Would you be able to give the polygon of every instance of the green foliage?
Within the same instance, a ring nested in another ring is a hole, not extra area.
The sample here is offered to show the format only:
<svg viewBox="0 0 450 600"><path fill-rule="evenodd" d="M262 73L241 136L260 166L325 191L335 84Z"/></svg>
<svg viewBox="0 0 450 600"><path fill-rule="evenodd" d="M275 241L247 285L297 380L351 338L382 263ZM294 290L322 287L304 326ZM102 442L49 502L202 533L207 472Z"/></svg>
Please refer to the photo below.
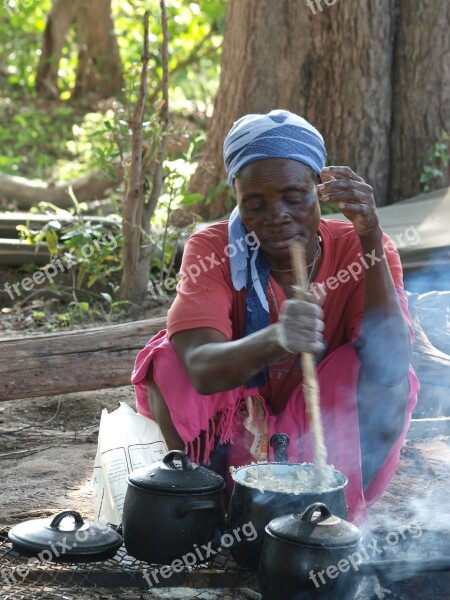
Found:
<svg viewBox="0 0 450 600"><path fill-rule="evenodd" d="M322 216L323 215L335 214L341 212L337 205L338 204L333 204L327 205L321 204L320 207Z"/></svg>
<svg viewBox="0 0 450 600"><path fill-rule="evenodd" d="M450 148L449 144L450 136L448 132L442 131L440 140L435 143L431 151L427 152L425 156L428 162L424 165L423 170L420 176L420 182L424 191L427 192L432 189L432 182L442 177L444 173L443 172L450 164Z"/></svg>
<svg viewBox="0 0 450 600"><path fill-rule="evenodd" d="M188 105L193 102L203 103L205 110L217 88L217 73L220 60L220 49L227 0L204 0L197 2L186 0L168 0L167 5L170 42L170 70L174 75L171 84L181 102ZM16 0L6 0L0 7L0 64L6 65L5 73L0 71L0 76L9 93L20 92L33 93L37 66L42 45L42 38L51 4L51 0L27 3ZM149 70L151 74L151 88L156 89L162 77L160 47L162 36L160 22L159 0L112 0L112 12L127 83L133 87L140 72L140 58L143 46L142 20L145 11L150 10L150 46L152 57ZM77 62L77 46L76 31L71 27L64 46L59 72L62 99L67 99L74 85Z"/></svg>
<svg viewBox="0 0 450 600"><path fill-rule="evenodd" d="M129 124L139 84L143 43L143 13L150 9L150 34L149 95L146 118L148 137L151 133L151 122L157 114L162 74L160 49L162 38L159 0L112 0L114 24L123 63L126 88L124 105L114 101L103 103L96 112L86 112L86 107L68 104L44 106L35 106L35 78L47 17L51 7L51 0L30 3L17 0L9 0L9 7L0 4L0 146L2 150L0 158L0 172L22 175L37 179L68 180L85 174L98 167L103 167L119 156L118 142L122 142L123 151L128 149L123 141L129 134ZM222 34L227 0L203 0L197 3L186 0L167 0L170 43L170 108L172 114L194 115L196 119L211 113L213 100L218 86ZM61 101L69 99L74 86L78 52L76 32L72 26L67 36L59 69L59 85Z"/></svg>
<svg viewBox="0 0 450 600"><path fill-rule="evenodd" d="M191 139L188 149L181 157L175 160L165 160L164 165L164 183L163 192L159 200L158 206L153 217L150 243L152 247L150 266L150 280L156 284L176 275L177 268L176 261L183 235L187 235L187 231L181 229L174 224L171 217L174 210L182 206L190 206L202 199L201 195L188 193L188 183L197 166L194 157L198 150L198 146L203 137L199 136Z"/></svg>
<svg viewBox="0 0 450 600"><path fill-rule="evenodd" d="M0 65L4 65L4 71L0 68L0 82L3 92L16 97L24 91L28 92L33 88L42 40L42 36L45 28L47 17L51 7L51 0L41 0L34 2L20 2L20 0L8 0L0 4Z"/></svg>
<svg viewBox="0 0 450 600"><path fill-rule="evenodd" d="M75 83L78 50L76 30L72 25L66 38L59 69L60 102L36 102L35 80L44 31L52 2L47 0L32 3L9 0L8 7L0 2L0 172L51 181L68 181L99 168L109 175L114 173L113 166L119 161L127 169L130 151L132 114L139 87L143 41L143 14L150 10L150 38L149 89L143 128L145 148L150 164L160 138L160 111L162 77L161 48L162 36L159 0L112 0L113 19L124 70L125 88L123 96L91 106L69 102ZM151 224L151 277L156 283L176 273L182 237L189 233L173 225L172 212L180 206L192 206L202 198L188 192L188 182L196 167L207 117L212 113L213 99L218 87L223 27L227 0L166 0L170 41L169 46L171 142L165 163L163 192ZM33 211L52 215L52 219L39 231L19 226L19 235L33 245L45 244L54 258L64 262L68 271L50 286L58 298L67 298L62 314L52 315L46 309L36 308L33 316L37 322L45 322L50 327L69 326L81 320L96 318L110 319L128 305L116 300L121 267L121 233L118 226L114 233L116 249L100 243L91 257L86 255L86 249L105 236L106 228L86 215L86 207L73 198L74 208L68 211L43 203ZM125 191L125 183L112 196L112 202L119 203ZM221 183L207 198L209 202L224 189ZM29 265L30 272L37 268Z"/></svg>
<svg viewBox="0 0 450 600"><path fill-rule="evenodd" d="M205 113L210 108L218 85L218 73L220 61L220 48L226 8L226 0L204 0L197 2L186 0L167 0L167 5L169 36L169 63L171 94L171 102L175 110L191 110L197 108ZM148 70L151 74L150 95L160 87L162 77L161 50L162 34L160 24L159 0L136 0L132 1L112 0L115 26L124 65L124 71L127 82L128 99L132 102L137 88L136 83L139 77L140 65L136 58L141 56L143 44L142 19L145 11L150 10L150 41L151 59Z"/></svg>
<svg viewBox="0 0 450 600"><path fill-rule="evenodd" d="M2 150L0 157L0 171L4 173L15 174L41 179L46 179L52 177L58 178L58 169L54 165L70 165L69 174L76 177L84 168L76 170L72 162L79 154L78 149L71 147L67 140L72 137L76 121L80 119L69 106L54 106L52 111L38 109L17 102L13 104L0 99L0 146Z"/></svg>
<svg viewBox="0 0 450 600"><path fill-rule="evenodd" d="M69 289L68 293L74 298L61 320L61 325L69 325L76 321L101 317L108 320L115 314L123 310L125 303L115 301L112 295L106 291L96 292L93 288L103 290L109 287L114 294L118 288L117 277L121 269L121 253L122 241L120 223L113 227L94 222L83 213L88 209L86 205L78 202L72 193L74 208L70 210L64 210L48 203L40 203L38 209L45 214L51 214L54 218L37 231L23 225L17 226L20 238L38 247L41 242L45 242L55 264L59 264L59 271L67 273L71 284L68 289L67 278L56 278L51 284L52 290L64 293ZM81 298L89 297L90 301Z"/></svg>

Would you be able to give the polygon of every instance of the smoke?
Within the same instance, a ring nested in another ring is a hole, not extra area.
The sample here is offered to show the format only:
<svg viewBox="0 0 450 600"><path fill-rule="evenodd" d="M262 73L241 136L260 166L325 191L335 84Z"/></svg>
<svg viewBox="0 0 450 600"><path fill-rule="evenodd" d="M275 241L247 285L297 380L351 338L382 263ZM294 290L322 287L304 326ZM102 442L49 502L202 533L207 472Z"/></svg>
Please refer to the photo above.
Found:
<svg viewBox="0 0 450 600"><path fill-rule="evenodd" d="M422 294L431 291L450 291L450 248L445 248L434 251L430 254L426 254L422 251L413 254L409 254L402 257L402 261L404 265L404 285L405 289L412 293ZM450 244L450 233L449 235L449 246Z"/></svg>

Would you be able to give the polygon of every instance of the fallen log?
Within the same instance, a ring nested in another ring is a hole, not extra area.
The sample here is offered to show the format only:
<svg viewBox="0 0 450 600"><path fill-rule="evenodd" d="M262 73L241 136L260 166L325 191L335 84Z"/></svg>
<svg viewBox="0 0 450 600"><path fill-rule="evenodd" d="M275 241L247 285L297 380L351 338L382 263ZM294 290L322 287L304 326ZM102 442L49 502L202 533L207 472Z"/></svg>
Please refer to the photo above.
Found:
<svg viewBox="0 0 450 600"><path fill-rule="evenodd" d="M117 387L129 384L135 358L138 352L146 343L150 337L165 327L166 319L162 317L152 319L60 334L42 335L30 338L10 339L0 340L0 400L9 400Z"/></svg>
<svg viewBox="0 0 450 600"><path fill-rule="evenodd" d="M107 175L104 171L97 170L83 177L68 182L57 184L29 180L22 177L12 176L0 173L0 199L8 201L15 201L20 210L28 210L33 206L42 201L51 203L61 208L68 208L74 206L68 192L70 185L79 202L88 202L103 198L107 191L117 186L123 178L123 169L118 164L111 175Z"/></svg>
<svg viewBox="0 0 450 600"><path fill-rule="evenodd" d="M151 336L165 327L166 321L162 316L154 319L77 331L14 339L0 339L0 400L9 400L117 387L129 384L135 357ZM410 295L409 303L414 325L415 337L412 356L412 363L421 383L418 405L413 413L415 418L450 416L450 356L437 349L430 341L418 315L419 311L424 314L427 296L435 302L434 295ZM438 296L441 302L450 300L450 293Z"/></svg>

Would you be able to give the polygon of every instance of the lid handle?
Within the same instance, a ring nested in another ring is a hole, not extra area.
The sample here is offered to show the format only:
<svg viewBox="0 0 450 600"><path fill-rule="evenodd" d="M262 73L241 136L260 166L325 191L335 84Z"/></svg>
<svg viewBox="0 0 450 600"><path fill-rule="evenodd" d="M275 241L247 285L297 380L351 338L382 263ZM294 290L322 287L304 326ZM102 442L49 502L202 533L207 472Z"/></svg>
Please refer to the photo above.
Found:
<svg viewBox="0 0 450 600"><path fill-rule="evenodd" d="M84 525L84 521L82 517L78 512L71 510L65 510L56 515L52 520L49 526L54 529L58 529L63 519L69 516L73 517L78 529Z"/></svg>
<svg viewBox="0 0 450 600"><path fill-rule="evenodd" d="M306 508L301 517L301 521L306 522L314 523L318 523L332 516L332 514L327 506L324 503L316 502ZM313 521L312 518L315 512L320 511L320 517Z"/></svg>
<svg viewBox="0 0 450 600"><path fill-rule="evenodd" d="M271 436L270 440L270 444L274 452L274 458L275 462L286 463L288 462L288 452L289 438L287 434L283 433L276 433Z"/></svg>
<svg viewBox="0 0 450 600"><path fill-rule="evenodd" d="M190 470L194 468L189 458L183 451L179 450L172 450L165 455L163 459L163 463L167 466L173 469L179 468L173 462L176 457L181 457L181 469L185 469Z"/></svg>

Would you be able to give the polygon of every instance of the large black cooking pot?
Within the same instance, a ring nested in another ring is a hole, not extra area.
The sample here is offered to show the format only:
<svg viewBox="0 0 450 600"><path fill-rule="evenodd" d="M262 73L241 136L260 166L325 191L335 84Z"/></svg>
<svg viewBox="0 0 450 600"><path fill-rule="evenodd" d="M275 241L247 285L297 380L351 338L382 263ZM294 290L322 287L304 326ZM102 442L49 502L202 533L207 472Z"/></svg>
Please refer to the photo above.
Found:
<svg viewBox="0 0 450 600"><path fill-rule="evenodd" d="M275 519L268 524L260 561L258 577L260 590L263 600L354 600L361 579L352 564L359 564L355 557L362 539L361 533L357 527L333 515L324 503L314 503L301 514L292 514Z"/></svg>
<svg viewBox="0 0 450 600"><path fill-rule="evenodd" d="M168 564L194 550L194 543L199 547L212 543L212 547L218 545L224 526L225 512L224 495L225 483L222 477L208 469L191 462L185 452L172 450L161 461L134 471L127 478L128 485L124 503L122 522L124 543L128 553L138 559L154 564Z"/></svg>
<svg viewBox="0 0 450 600"><path fill-rule="evenodd" d="M346 477L335 469L336 486L331 489L320 491L293 493L266 490L245 485L250 473L249 469L265 471L269 468L274 476L281 480L290 478L294 474L302 471L312 473L315 465L305 463L301 464L290 464L282 462L274 463L258 463L238 468L232 474L234 486L230 503L227 522L227 529L230 533L237 528L241 528L246 523L252 522L258 536L252 541L244 539L235 542L231 549L232 556L239 565L252 569L257 568L264 539L266 525L274 518L293 513L302 513L312 502L321 502L326 504L335 515L343 519L348 519L348 513L345 495L345 488L348 482ZM288 459L286 450L288 441L286 434L275 434L271 440L271 444L275 451L275 458Z"/></svg>

